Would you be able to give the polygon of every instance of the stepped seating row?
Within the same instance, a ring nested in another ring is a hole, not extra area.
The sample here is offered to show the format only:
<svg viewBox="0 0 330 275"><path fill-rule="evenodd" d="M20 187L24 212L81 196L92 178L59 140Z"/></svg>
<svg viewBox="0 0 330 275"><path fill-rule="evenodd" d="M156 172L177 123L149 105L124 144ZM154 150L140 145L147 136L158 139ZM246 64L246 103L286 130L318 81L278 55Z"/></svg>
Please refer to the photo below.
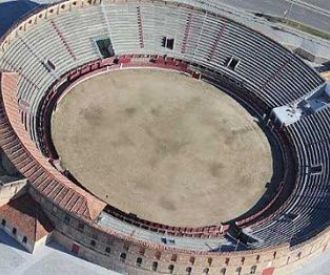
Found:
<svg viewBox="0 0 330 275"><path fill-rule="evenodd" d="M15 71L19 74L17 97L22 113L23 120L32 140L39 146L37 118L40 103L51 85L68 71L87 63L101 58L95 40L110 37L112 46L116 55L129 54L148 54L163 55L189 61L220 72L224 72L242 81L243 85L263 102L269 108L290 103L311 91L325 81L316 72L288 50L260 34L226 18L207 12L171 3L145 1L137 3L113 3L107 2L82 8L75 8L48 19L41 20L38 24L16 37L0 58L0 69ZM327 207L329 182L330 162L328 144L330 113L326 110L289 127L287 131L297 152L298 174L295 191L280 213L274 213L274 220L251 228L252 233L267 244L280 242L303 237L315 227L319 228L315 221L322 225L328 221ZM310 173L310 166L322 165L322 174ZM173 49L163 46L163 38L174 39ZM228 68L227 63L232 58L239 60L238 66L234 69ZM278 231L282 234L272 234Z"/></svg>
<svg viewBox="0 0 330 275"><path fill-rule="evenodd" d="M37 190L45 196L52 200L54 204L59 206L74 214L90 219L94 219L104 207L106 205L76 186L63 176L41 155L40 151L36 148L25 130L17 115L19 111L13 92L17 89L18 75L15 73L2 73L0 76L1 81L0 112L0 146L15 166L31 183L31 187Z"/></svg>
<svg viewBox="0 0 330 275"><path fill-rule="evenodd" d="M264 36L230 20L211 13L174 4L166 4L158 1L139 3L117 3L105 2L99 5L94 5L61 13L57 16L43 20L13 41L11 45L5 52L0 62L0 68L20 72L21 76L19 83L18 97L30 106L26 118L32 139L36 142L36 133L32 131L36 126L36 116L39 103L52 83L67 71L100 57L95 41L110 36L115 54L162 54L197 63L210 68L229 73L238 78L243 79L246 87L253 91L270 107L286 104L300 97L310 91L324 81L321 77L294 55ZM227 61L233 57L240 61L234 72L226 67ZM163 37L174 39L173 50L162 46Z"/></svg>
<svg viewBox="0 0 330 275"><path fill-rule="evenodd" d="M252 227L253 234L264 241L266 246L280 243L284 241L298 242L305 239L321 230L328 225L330 218L330 199L330 143L329 145L330 129L329 125L330 119L330 111L326 109L321 112L306 118L288 127L287 131L290 136L297 153L297 170L296 186L290 198L278 213L274 214L269 222L258 226ZM313 173L313 167L321 166L321 169Z"/></svg>

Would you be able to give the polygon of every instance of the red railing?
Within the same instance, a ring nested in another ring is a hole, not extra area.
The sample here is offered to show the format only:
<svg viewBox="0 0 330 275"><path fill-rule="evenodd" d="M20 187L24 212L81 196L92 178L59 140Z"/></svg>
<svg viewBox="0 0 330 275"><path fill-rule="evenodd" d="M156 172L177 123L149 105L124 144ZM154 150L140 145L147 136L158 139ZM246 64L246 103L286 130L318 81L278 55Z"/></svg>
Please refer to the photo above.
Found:
<svg viewBox="0 0 330 275"><path fill-rule="evenodd" d="M49 153L49 157L57 157L57 153L54 146L48 146L52 143L47 121L50 116L51 110L57 100L70 89L70 87L94 74L106 71L138 67L151 67L176 70L189 74L193 77L201 77L201 73L187 62L173 58L165 58L162 56L152 55L148 56L142 55L125 55L101 60L97 60L75 69L65 74L59 82L63 84L56 89L52 89L42 104L41 112L44 116L41 131L39 137L41 136L47 148L42 148ZM229 228L229 224L211 225L196 228L192 227L184 227L170 226L145 220L133 215L128 214L117 209L109 205L106 208L106 212L123 221L142 228L159 233L177 236L181 236L201 238L210 238L219 236L227 232ZM272 200L264 207L260 210L249 216L235 221L237 225L241 227L254 223L263 215L274 206L275 202L281 197L283 188L280 186Z"/></svg>

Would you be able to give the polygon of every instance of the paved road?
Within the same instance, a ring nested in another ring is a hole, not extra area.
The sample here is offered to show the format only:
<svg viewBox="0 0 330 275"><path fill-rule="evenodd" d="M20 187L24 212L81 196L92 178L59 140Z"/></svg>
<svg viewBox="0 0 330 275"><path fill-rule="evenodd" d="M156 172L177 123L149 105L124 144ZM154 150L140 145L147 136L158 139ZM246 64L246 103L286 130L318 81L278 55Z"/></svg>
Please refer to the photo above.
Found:
<svg viewBox="0 0 330 275"><path fill-rule="evenodd" d="M283 17L286 12L290 19L305 23L314 27L321 29L330 33L330 0L294 0L294 4L290 10L291 4L291 0L217 0L227 5L243 9L249 11L266 13L271 15Z"/></svg>
<svg viewBox="0 0 330 275"><path fill-rule="evenodd" d="M13 239L7 235L4 231L0 230L0 274L3 275L61 275L120 275L119 273L108 270L102 267L76 257L64 251L64 249L59 245L53 242L46 246L37 247L33 255L27 252Z"/></svg>

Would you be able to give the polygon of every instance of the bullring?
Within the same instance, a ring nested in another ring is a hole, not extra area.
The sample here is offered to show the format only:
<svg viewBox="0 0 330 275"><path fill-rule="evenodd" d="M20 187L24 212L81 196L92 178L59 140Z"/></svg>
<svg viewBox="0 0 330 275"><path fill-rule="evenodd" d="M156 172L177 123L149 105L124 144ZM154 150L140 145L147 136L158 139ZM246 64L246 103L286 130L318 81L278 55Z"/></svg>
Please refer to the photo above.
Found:
<svg viewBox="0 0 330 275"><path fill-rule="evenodd" d="M275 42L257 32L215 13L177 2L153 1L76 1L58 3L36 12L11 29L3 38L0 52L1 86L0 147L24 177L28 179L27 191L41 206L45 214L54 226L53 238L78 255L111 269L128 274L277 274L326 249L328 241L327 223L329 219L327 204L329 165L327 136L328 132L329 110L323 109L287 126L278 125L271 114L274 107L289 106L324 85L325 81L320 75L295 55ZM183 73L197 81L203 81L218 88L238 102L258 123L270 140L275 173L264 195L255 206L229 219L200 226L175 226L145 219L117 208L90 192L61 162L51 135L51 115L60 97L77 82L101 72L116 73L128 68L159 69ZM105 47L97 41L108 41Z"/></svg>

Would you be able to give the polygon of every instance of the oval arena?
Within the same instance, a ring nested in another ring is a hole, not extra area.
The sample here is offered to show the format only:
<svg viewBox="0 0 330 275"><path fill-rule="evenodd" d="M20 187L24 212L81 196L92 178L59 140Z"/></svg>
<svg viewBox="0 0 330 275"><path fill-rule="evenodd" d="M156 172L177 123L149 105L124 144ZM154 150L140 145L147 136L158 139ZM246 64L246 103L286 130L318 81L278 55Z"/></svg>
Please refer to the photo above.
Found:
<svg viewBox="0 0 330 275"><path fill-rule="evenodd" d="M115 207L129 213L133 213L141 218L169 225L184 226L201 226L229 220L239 215L252 207L264 193L266 183L271 181L272 172L271 153L266 137L247 112L237 103L214 87L177 72L145 69L134 70L130 69L110 72L90 78L75 86L58 102L52 124L52 138L63 165L79 182L98 197ZM240 200L232 200L236 195ZM222 203L212 203L218 201Z"/></svg>
<svg viewBox="0 0 330 275"><path fill-rule="evenodd" d="M36 217L44 228L43 236L53 239L78 256L124 274L282 274L326 250L329 238L327 226L329 221L329 146L328 142L330 111L319 104L327 99L329 88L323 78L297 56L274 41L253 30L215 12L177 1L129 1L69 0L37 10L13 27L2 37L0 52L1 85L0 124L1 159L8 158L16 168L19 179L7 212L0 212L3 227L10 228L6 214L22 202L27 207L33 205L41 214ZM34 250L29 238L24 241L28 250ZM3 169L11 164L3 161Z"/></svg>

